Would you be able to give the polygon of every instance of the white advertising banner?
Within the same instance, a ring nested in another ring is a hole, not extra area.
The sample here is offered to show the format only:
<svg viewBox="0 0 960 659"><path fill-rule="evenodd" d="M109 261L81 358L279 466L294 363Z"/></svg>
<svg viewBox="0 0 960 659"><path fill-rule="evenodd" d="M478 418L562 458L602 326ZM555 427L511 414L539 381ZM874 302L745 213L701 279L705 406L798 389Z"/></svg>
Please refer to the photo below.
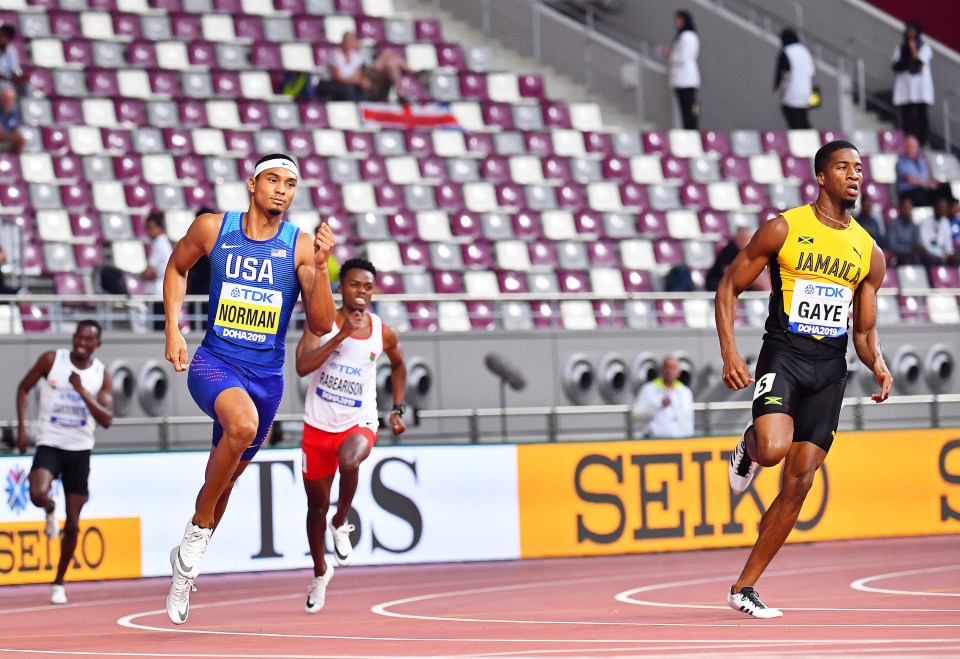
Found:
<svg viewBox="0 0 960 659"><path fill-rule="evenodd" d="M514 559L520 556L516 447L508 446L391 447L376 447L360 469L360 480L349 521L356 526L354 565L481 560ZM205 452L174 452L118 455L92 455L89 500L81 517L98 521L98 528L116 528L99 547L94 558L106 566L117 551L141 552L143 577L169 574L169 550L179 542L200 488L207 457ZM302 568L312 566L305 531L306 498L303 490L300 449L263 450L236 483L225 515L210 544L203 568L206 573ZM0 458L0 482L4 483L5 505L0 505L0 530L10 522L42 529L43 512L30 503L26 482L31 456ZM0 583L17 583L16 571L30 569L31 558L41 550L23 546L17 533L0 533L0 578ZM340 481L332 485L330 517L333 513ZM123 539L138 522L140 537ZM33 533L26 541L40 545L47 541ZM89 578L109 578L110 572L102 569ZM22 555L4 562L5 553ZM124 524L111 526L112 520L125 520ZM58 516L63 514L62 496Z"/></svg>

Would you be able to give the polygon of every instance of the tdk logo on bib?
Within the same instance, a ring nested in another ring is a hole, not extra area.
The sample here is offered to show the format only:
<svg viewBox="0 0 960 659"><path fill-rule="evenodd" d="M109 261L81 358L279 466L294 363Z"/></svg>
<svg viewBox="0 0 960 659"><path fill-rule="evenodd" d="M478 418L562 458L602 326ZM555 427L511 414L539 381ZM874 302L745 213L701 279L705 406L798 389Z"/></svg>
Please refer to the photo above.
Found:
<svg viewBox="0 0 960 659"><path fill-rule="evenodd" d="M797 279L795 286L789 316L789 331L820 338L842 336L846 334L850 307L853 297L853 290L844 286L822 282L813 282Z"/></svg>
<svg viewBox="0 0 960 659"><path fill-rule="evenodd" d="M262 303L269 305L273 305L274 296L280 294L274 291L266 291L248 288L243 288L236 286L230 290L230 296L236 299L241 299L249 302Z"/></svg>
<svg viewBox="0 0 960 659"><path fill-rule="evenodd" d="M844 291L850 291L847 288L833 285L813 284L809 284L804 287L804 294L811 296L817 296L825 298L844 298Z"/></svg>

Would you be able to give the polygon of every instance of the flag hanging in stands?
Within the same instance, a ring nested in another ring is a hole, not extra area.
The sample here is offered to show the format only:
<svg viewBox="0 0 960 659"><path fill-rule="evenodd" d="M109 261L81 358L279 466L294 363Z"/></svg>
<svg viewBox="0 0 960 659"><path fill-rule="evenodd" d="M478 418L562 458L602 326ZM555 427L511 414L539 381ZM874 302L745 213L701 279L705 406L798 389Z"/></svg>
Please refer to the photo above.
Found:
<svg viewBox="0 0 960 659"><path fill-rule="evenodd" d="M446 104L438 104L406 105L386 103L361 103L361 111L363 120L366 125L393 128L445 128L460 129L457 119Z"/></svg>

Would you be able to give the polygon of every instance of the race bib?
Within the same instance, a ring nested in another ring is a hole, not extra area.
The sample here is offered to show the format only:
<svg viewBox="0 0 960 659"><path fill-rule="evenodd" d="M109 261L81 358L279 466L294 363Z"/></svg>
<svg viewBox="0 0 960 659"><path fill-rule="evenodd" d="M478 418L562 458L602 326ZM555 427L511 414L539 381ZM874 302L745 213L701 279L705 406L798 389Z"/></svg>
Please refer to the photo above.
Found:
<svg viewBox="0 0 960 659"><path fill-rule="evenodd" d="M235 344L247 346L273 346L278 332L283 301L282 292L233 283L223 282L213 328L218 335Z"/></svg>
<svg viewBox="0 0 960 659"><path fill-rule="evenodd" d="M797 334L825 337L838 337L846 334L850 307L853 297L853 290L845 286L824 282L813 282L801 279L796 279L789 316L789 330Z"/></svg>
<svg viewBox="0 0 960 659"><path fill-rule="evenodd" d="M56 390L52 401L50 421L53 425L70 428L79 428L85 426L89 415L89 411L81 396L75 390Z"/></svg>

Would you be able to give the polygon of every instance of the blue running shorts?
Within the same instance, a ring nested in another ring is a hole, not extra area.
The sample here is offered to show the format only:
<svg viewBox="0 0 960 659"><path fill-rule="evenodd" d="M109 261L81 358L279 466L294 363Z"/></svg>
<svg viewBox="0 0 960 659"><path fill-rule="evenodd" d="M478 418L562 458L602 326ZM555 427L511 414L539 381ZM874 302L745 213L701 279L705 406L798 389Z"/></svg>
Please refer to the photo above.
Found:
<svg viewBox="0 0 960 659"><path fill-rule="evenodd" d="M243 453L241 459L245 461L251 460L259 450L272 424L278 410L283 393L284 381L282 372L264 372L264 367L226 361L202 346L196 350L189 369L187 382L190 393L200 409L214 420L212 442L213 446L217 446L225 430L218 420L215 409L215 402L220 393L227 389L236 387L244 390L251 398L258 412L259 424L254 441Z"/></svg>

